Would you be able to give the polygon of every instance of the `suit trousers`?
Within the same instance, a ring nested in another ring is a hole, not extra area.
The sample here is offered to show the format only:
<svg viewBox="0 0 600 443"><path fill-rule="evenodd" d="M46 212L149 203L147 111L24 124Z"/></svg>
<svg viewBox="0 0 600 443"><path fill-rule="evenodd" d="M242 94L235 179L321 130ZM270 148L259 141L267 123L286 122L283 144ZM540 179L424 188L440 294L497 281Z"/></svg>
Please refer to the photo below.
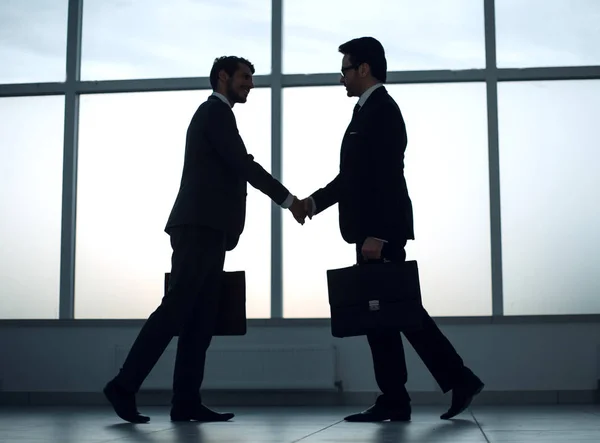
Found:
<svg viewBox="0 0 600 443"><path fill-rule="evenodd" d="M465 370L463 361L447 338L443 334L424 308L422 327L417 330L405 331L403 333L432 375L444 393L452 389L461 379ZM400 331L391 333L375 333L366 335L371 350L376 380L379 388L383 395L379 401L391 406L400 406L410 403L410 397L405 386L408 377L403 343ZM386 243L382 251L382 258L394 262L402 262L406 260L405 241L401 243ZM366 261L361 253L361 243L357 247L357 259L358 265Z"/></svg>
<svg viewBox="0 0 600 443"><path fill-rule="evenodd" d="M224 264L226 249L226 236L224 232L200 226L185 225L173 227L169 232L173 251L171 273L168 290L157 309L147 319L135 341L116 379L117 383L130 392L136 393L174 336L179 333L173 381L173 404L183 405L194 404L201 400L199 391L203 380L206 352L210 344L215 329L218 306L219 287Z"/></svg>

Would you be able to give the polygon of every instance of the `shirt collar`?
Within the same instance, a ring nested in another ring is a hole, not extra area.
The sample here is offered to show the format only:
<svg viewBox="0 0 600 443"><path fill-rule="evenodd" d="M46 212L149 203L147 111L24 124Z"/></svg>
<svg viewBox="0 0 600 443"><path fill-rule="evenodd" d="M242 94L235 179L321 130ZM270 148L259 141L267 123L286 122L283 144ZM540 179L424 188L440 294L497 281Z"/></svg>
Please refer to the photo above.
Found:
<svg viewBox="0 0 600 443"><path fill-rule="evenodd" d="M366 101L375 90L384 85L381 83L377 83L365 91L360 97L357 104L361 107L365 104Z"/></svg>
<svg viewBox="0 0 600 443"><path fill-rule="evenodd" d="M220 93L216 92L213 92L212 95L215 96L225 103L229 107L231 108L232 107L230 102L229 101L225 96Z"/></svg>

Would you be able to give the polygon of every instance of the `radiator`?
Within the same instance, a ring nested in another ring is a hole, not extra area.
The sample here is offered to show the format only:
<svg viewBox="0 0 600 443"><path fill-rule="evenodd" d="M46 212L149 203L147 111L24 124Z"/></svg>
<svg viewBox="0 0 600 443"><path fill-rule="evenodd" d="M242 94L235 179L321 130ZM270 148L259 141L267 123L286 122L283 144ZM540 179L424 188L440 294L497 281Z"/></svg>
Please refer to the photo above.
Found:
<svg viewBox="0 0 600 443"><path fill-rule="evenodd" d="M339 386L337 374L337 351L334 345L317 345L287 346L262 345L256 346L215 347L208 349L203 389L276 389L333 390ZM141 388L147 390L171 389L176 350L168 347ZM115 350L115 371L119 369L130 348L117 346Z"/></svg>

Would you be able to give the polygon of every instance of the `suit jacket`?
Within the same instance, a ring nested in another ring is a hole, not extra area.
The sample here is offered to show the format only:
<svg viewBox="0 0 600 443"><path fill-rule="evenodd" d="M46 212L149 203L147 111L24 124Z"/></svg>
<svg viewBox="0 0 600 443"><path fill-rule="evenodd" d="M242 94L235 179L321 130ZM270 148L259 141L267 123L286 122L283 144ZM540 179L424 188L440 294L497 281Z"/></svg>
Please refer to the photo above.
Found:
<svg viewBox="0 0 600 443"><path fill-rule="evenodd" d="M329 184L312 195L316 205L316 214L339 202L339 224L342 237L349 243L360 244L369 236L386 240L390 242L401 242L414 238L412 203L408 192L404 174L404 155L407 143L407 137L405 125L400 109L384 87L379 87L373 91L358 113L354 115L344 135L341 148L339 173Z"/></svg>
<svg viewBox="0 0 600 443"><path fill-rule="evenodd" d="M237 244L244 228L246 212L247 183L260 190L278 204L283 203L289 194L288 190L265 170L248 152L240 136L232 109L218 97L211 95L196 111L190 122L187 133L183 171L179 191L165 228L167 234L170 228L180 225L199 225L221 230L227 234L227 250L232 250Z"/></svg>

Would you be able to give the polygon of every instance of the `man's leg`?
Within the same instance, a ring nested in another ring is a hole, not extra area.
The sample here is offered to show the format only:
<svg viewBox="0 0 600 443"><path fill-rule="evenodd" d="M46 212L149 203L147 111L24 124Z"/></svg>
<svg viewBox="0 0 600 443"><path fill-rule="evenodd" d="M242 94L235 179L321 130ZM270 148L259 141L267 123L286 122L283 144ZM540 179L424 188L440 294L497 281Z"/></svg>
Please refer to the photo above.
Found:
<svg viewBox="0 0 600 443"><path fill-rule="evenodd" d="M193 406L201 403L200 390L204 374L205 366L206 352L212 340L216 321L219 294L217 284L220 271L211 274L196 301L191 318L186 323L179 334L173 380L173 392L172 405Z"/></svg>
<svg viewBox="0 0 600 443"><path fill-rule="evenodd" d="M210 272L196 300L191 318L186 322L179 335L173 382L173 393L171 415L172 421L227 421L235 415L231 413L218 413L211 410L202 404L200 390L203 379L205 368L206 353L215 331L218 311L225 254L225 247L224 245L222 258Z"/></svg>
<svg viewBox="0 0 600 443"><path fill-rule="evenodd" d="M366 335L371 350L375 376L379 388L382 393L378 398L375 404L363 412L345 417L345 421L360 422L375 422L387 420L398 421L409 421L411 416L410 397L405 387L407 380L407 371L401 333L375 333Z"/></svg>
<svg viewBox="0 0 600 443"><path fill-rule="evenodd" d="M344 419L348 421L371 422L388 420L403 421L409 421L411 416L410 397L405 386L407 379L407 371L403 344L400 332L375 332L367 335L368 342L371 350L375 376L379 388L382 393L378 398L376 404L361 413L350 415ZM357 261L359 265L364 264L364 260L361 254L359 245L357 245Z"/></svg>
<svg viewBox="0 0 600 443"><path fill-rule="evenodd" d="M406 389L405 385L407 381L407 372L404 349L400 332L396 333L378 333L368 334L367 337L371 351L376 381L382 394L378 401L389 407L400 407L407 408L410 404L410 397Z"/></svg>
<svg viewBox="0 0 600 443"><path fill-rule="evenodd" d="M443 392L453 391L452 407L440 418L450 418L465 410L469 405L474 395L478 394L484 386L480 379L474 375L472 371L465 366L462 359L448 339L441 331L425 309L423 309L421 329L413 330L406 330L404 334L439 385ZM406 259L405 247L406 241L402 244L392 245L388 244L384 247L383 254L388 260L400 262Z"/></svg>
<svg viewBox="0 0 600 443"><path fill-rule="evenodd" d="M404 332L405 336L428 369L444 393L450 391L463 374L465 369L463 361L445 335L441 332L436 324L426 311L423 308L422 319L422 325L420 329L416 330L409 330Z"/></svg>
<svg viewBox="0 0 600 443"><path fill-rule="evenodd" d="M453 394L451 408L440 417L444 419L450 418L464 411L470 404L474 396L482 390L484 385L481 381L469 368L465 367L462 359L448 339L440 330L428 313L424 309L422 320L422 328L418 330L405 331L404 334L437 382L444 393L452 390Z"/></svg>
<svg viewBox="0 0 600 443"><path fill-rule="evenodd" d="M126 421L139 422L146 422L149 418L139 415L135 402L135 395L177 331L185 324L195 303L195 299L207 276L207 271L220 258L224 234L210 229L190 226L174 227L171 236L171 243L173 250L170 283L168 292L163 298L161 304L150 316L143 326L118 374L105 388L105 393L118 415Z"/></svg>

